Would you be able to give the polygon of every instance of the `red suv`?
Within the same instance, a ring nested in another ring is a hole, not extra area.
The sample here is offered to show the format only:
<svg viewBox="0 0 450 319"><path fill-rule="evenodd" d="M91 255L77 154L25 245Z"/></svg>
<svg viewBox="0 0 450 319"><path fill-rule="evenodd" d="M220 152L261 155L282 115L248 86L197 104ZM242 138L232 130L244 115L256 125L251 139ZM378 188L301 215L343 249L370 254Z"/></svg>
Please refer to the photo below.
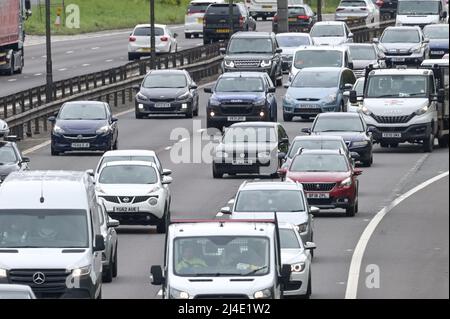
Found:
<svg viewBox="0 0 450 319"><path fill-rule="evenodd" d="M358 211L358 193L359 183L357 177L362 174L362 170L354 168L344 151L340 150L303 150L293 158L292 162L286 173L286 179L301 183L308 200L309 205L318 207L324 209L332 209L341 208L346 209L346 216L354 216ZM281 175L285 174L280 171Z"/></svg>

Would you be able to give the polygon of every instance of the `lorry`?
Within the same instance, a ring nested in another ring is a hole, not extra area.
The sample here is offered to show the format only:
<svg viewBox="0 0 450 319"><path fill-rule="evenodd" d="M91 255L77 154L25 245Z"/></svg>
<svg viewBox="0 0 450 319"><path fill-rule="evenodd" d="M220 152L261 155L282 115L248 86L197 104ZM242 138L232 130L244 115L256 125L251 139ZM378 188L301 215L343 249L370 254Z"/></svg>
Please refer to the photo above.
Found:
<svg viewBox="0 0 450 319"><path fill-rule="evenodd" d="M8 75L12 75L15 73L21 73L24 66L24 46L25 36L24 25L25 21L31 14L31 4L30 0L1 0L0 5L0 73L5 73Z"/></svg>
<svg viewBox="0 0 450 319"><path fill-rule="evenodd" d="M449 135L448 114L444 107L446 100L448 106L448 96L445 91L445 83L436 79L435 71L431 69L408 69L404 66L399 66L395 69L374 69L369 66L366 70L366 77L361 111L375 142L381 144L382 147L396 147L401 143L407 142L421 144L424 152L433 152L435 138L437 138L441 147L447 147ZM358 98L356 91L350 91L350 103L358 103Z"/></svg>

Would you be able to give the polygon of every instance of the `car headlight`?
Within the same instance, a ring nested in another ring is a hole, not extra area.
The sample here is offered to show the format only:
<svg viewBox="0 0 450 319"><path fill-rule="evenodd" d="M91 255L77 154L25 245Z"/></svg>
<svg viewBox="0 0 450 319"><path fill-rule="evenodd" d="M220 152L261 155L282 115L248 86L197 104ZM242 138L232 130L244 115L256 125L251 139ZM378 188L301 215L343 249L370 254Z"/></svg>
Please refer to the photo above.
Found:
<svg viewBox="0 0 450 319"><path fill-rule="evenodd" d="M226 158L228 157L228 153L221 151L219 151L215 153L215 156L218 158Z"/></svg>
<svg viewBox="0 0 450 319"><path fill-rule="evenodd" d="M306 266L307 265L303 262L299 262L301 263L292 264L291 267L291 272L298 272L296 273L303 272L305 270Z"/></svg>
<svg viewBox="0 0 450 319"><path fill-rule="evenodd" d="M74 277L78 277L85 276L90 274L91 267L89 264L88 266L82 267L77 268L72 270L72 276Z"/></svg>
<svg viewBox="0 0 450 319"><path fill-rule="evenodd" d="M270 152L260 152L256 155L258 155L258 158L265 158L270 157Z"/></svg>
<svg viewBox="0 0 450 319"><path fill-rule="evenodd" d="M287 92L284 98L285 103L288 104L294 104L296 103L296 99L295 99L289 94Z"/></svg>
<svg viewBox="0 0 450 319"><path fill-rule="evenodd" d="M360 111L366 115L370 116L372 113L366 106L364 106L360 109L362 110Z"/></svg>
<svg viewBox="0 0 450 319"><path fill-rule="evenodd" d="M177 100L185 100L191 97L191 96L190 92L187 92L183 94L178 97L177 96Z"/></svg>
<svg viewBox="0 0 450 319"><path fill-rule="evenodd" d="M416 111L415 112L416 115L422 115L426 113L427 113L428 109L429 109L428 105L425 105L425 106Z"/></svg>
<svg viewBox="0 0 450 319"><path fill-rule="evenodd" d="M222 103L218 100L214 98L210 98L209 101L210 106L220 106L221 104Z"/></svg>
<svg viewBox="0 0 450 319"><path fill-rule="evenodd" d="M257 299L265 299L270 298L272 297L272 293L270 289L263 289L265 290L261 290L254 293L254 298Z"/></svg>
<svg viewBox="0 0 450 319"><path fill-rule="evenodd" d="M0 267L0 278L5 278L7 277L7 273L6 269L1 269Z"/></svg>
<svg viewBox="0 0 450 319"><path fill-rule="evenodd" d="M263 97L263 99L258 100L254 102L254 105L257 106L265 106L266 102L266 101Z"/></svg>
<svg viewBox="0 0 450 319"><path fill-rule="evenodd" d="M98 185L95 187L95 191L102 194L105 194L104 190Z"/></svg>
<svg viewBox="0 0 450 319"><path fill-rule="evenodd" d="M112 128L108 125L107 125L105 126L104 126L96 130L96 134L106 134L110 133L111 129Z"/></svg>
<svg viewBox="0 0 450 319"><path fill-rule="evenodd" d="M57 125L55 125L53 129L53 132L56 134L64 134L65 132L62 128Z"/></svg>
<svg viewBox="0 0 450 319"><path fill-rule="evenodd" d="M170 297L174 299L189 299L189 293L174 288L170 288Z"/></svg>
<svg viewBox="0 0 450 319"><path fill-rule="evenodd" d="M325 97L324 101L327 103L332 103L336 101L337 95L338 94L335 93L331 94L326 97Z"/></svg>
<svg viewBox="0 0 450 319"><path fill-rule="evenodd" d="M354 141L356 142L352 142L352 146L359 147L367 146L369 142L367 141Z"/></svg>
<svg viewBox="0 0 450 319"><path fill-rule="evenodd" d="M301 233L305 232L307 230L308 224L309 223L302 223L304 224L300 224L296 226L298 232Z"/></svg>
<svg viewBox="0 0 450 319"><path fill-rule="evenodd" d="M349 177L347 178L340 183L340 186L343 187L347 187L352 185L352 181L351 177Z"/></svg>
<svg viewBox="0 0 450 319"><path fill-rule="evenodd" d="M147 96L143 95L142 93L138 92L136 96L138 99L143 100L148 100Z"/></svg>
<svg viewBox="0 0 450 319"><path fill-rule="evenodd" d="M421 46L416 46L418 47L411 48L410 51L414 53L420 53L422 48Z"/></svg>
<svg viewBox="0 0 450 319"><path fill-rule="evenodd" d="M229 60L225 60L224 63L225 66L229 68L234 68L235 66L234 62Z"/></svg>
<svg viewBox="0 0 450 319"><path fill-rule="evenodd" d="M269 67L272 65L272 61L270 60L262 60L260 66L264 68Z"/></svg>

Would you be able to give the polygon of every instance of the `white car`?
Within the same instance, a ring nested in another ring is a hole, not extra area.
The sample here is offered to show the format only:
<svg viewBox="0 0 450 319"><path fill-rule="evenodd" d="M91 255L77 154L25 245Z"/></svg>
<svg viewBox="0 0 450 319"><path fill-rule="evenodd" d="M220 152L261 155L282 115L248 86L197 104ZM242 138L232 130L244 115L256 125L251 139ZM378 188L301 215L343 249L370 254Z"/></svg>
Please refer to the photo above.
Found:
<svg viewBox="0 0 450 319"><path fill-rule="evenodd" d="M8 125L4 120L0 119L0 137L5 137L9 135L9 127Z"/></svg>
<svg viewBox="0 0 450 319"><path fill-rule="evenodd" d="M311 261L312 257L310 252L316 248L315 244L311 242L307 242L304 244L295 226L287 223L279 223L279 229L282 265L291 265L291 274L289 282L283 293L284 297L299 296L309 299L312 292L311 269Z"/></svg>
<svg viewBox="0 0 450 319"><path fill-rule="evenodd" d="M128 59L131 61L137 59L139 59L144 56L150 56L151 54L150 36L151 30L150 24L140 24L135 27L129 38L128 51ZM170 30L167 25L155 24L155 49L156 53L168 53L177 52L178 46L176 38L178 35Z"/></svg>
<svg viewBox="0 0 450 319"><path fill-rule="evenodd" d="M336 8L335 17L335 21L343 21L349 23L358 23L364 19L365 25L369 26L373 28L377 27L380 20L380 13L379 9L372 0L341 0L340 5Z"/></svg>
<svg viewBox="0 0 450 319"><path fill-rule="evenodd" d="M170 219L170 204L171 200L169 192L165 186L172 182L172 178L167 176L161 177L155 164L141 161L118 161L104 164L101 169L96 180L96 193L100 201L105 207L110 217L119 221L121 225L157 225L157 233L165 233L167 224Z"/></svg>
<svg viewBox="0 0 450 319"><path fill-rule="evenodd" d="M361 109L363 105L363 98L364 92L363 94L365 78L361 77L356 80L356 81L353 86L352 90L356 91L357 93L357 98L358 102L356 103L351 103L349 98L348 100L347 105L347 112L359 112ZM346 91L345 93L344 91L344 96L349 96L350 91Z"/></svg>
<svg viewBox="0 0 450 319"><path fill-rule="evenodd" d="M276 34L276 38L279 46L282 50L282 55L281 53L282 61L282 67L284 72L288 72L292 65L293 57L298 48L302 46L306 46L313 45L312 37L307 33L288 32L290 33L280 33Z"/></svg>
<svg viewBox="0 0 450 319"><path fill-rule="evenodd" d="M353 43L353 34L350 30L345 22L339 21L322 21L314 24L311 30L310 35L312 38L315 45L340 45L346 43Z"/></svg>
<svg viewBox="0 0 450 319"><path fill-rule="evenodd" d="M225 3L225 0L192 0L188 6L185 17L185 23L184 28L185 38L198 37L203 34L203 20L206 10L210 4L215 3Z"/></svg>

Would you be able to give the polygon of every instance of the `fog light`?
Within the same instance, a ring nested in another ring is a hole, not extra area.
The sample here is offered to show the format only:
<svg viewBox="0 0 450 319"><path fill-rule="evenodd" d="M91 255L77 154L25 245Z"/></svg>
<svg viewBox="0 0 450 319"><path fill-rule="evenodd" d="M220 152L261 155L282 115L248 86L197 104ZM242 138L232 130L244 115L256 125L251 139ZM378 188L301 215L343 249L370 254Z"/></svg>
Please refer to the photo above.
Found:
<svg viewBox="0 0 450 319"><path fill-rule="evenodd" d="M149 204L153 206L157 205L158 201L157 198L153 197L151 198L150 198L148 202L149 202Z"/></svg>
<svg viewBox="0 0 450 319"><path fill-rule="evenodd" d="M187 103L183 103L182 105L182 109L187 109L188 106Z"/></svg>
<svg viewBox="0 0 450 319"><path fill-rule="evenodd" d="M144 105L142 104L138 104L138 108L141 109L145 108L144 107Z"/></svg>
<svg viewBox="0 0 450 319"><path fill-rule="evenodd" d="M211 111L210 114L211 117L214 117L215 116L215 112Z"/></svg>
<svg viewBox="0 0 450 319"><path fill-rule="evenodd" d="M261 116L259 117L264 117L265 115L265 114L262 110L259 115Z"/></svg>

